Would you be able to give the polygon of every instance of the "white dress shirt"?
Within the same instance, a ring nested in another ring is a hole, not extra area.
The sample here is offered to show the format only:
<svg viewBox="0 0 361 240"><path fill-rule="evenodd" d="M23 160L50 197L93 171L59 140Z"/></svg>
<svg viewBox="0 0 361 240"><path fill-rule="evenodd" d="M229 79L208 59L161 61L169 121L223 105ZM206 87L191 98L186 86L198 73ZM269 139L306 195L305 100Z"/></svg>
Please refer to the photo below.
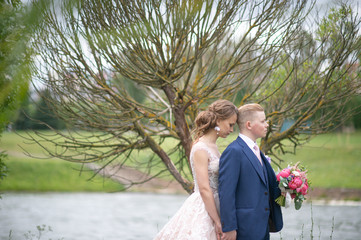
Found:
<svg viewBox="0 0 361 240"><path fill-rule="evenodd" d="M239 132L239 137L242 138L242 139L254 153L257 157L257 155L255 151L254 146L257 145L254 141L247 136L240 133Z"/></svg>
<svg viewBox="0 0 361 240"><path fill-rule="evenodd" d="M260 151L258 146L256 142L255 142L247 136L240 133L239 136L240 137L242 138L251 150L252 150L259 161L259 164L260 162L261 166L263 166L262 159L261 161ZM256 145L259 152L257 154L255 147Z"/></svg>

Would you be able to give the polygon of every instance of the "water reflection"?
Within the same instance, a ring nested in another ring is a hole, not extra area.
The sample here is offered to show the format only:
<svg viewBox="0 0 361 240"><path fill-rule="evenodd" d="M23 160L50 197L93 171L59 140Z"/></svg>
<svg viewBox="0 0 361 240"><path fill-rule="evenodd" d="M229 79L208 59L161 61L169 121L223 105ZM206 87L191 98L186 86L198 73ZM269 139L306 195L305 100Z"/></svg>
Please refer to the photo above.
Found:
<svg viewBox="0 0 361 240"><path fill-rule="evenodd" d="M9 239L9 232L12 231L12 239L26 239L23 235L29 231L36 233L36 226L46 225L51 227L53 231L45 233L41 239L90 240L107 239L136 240L151 239L157 232L179 208L187 196L183 195L168 195L137 193L115 193L111 194L101 193L57 193L35 194L21 194L5 193L0 201L0 239ZM361 233L361 205L349 206L312 205L313 219L313 228L311 218L311 205L306 204L298 211L291 208L283 210L285 226L283 231L272 235L270 239L302 239L311 239L310 234L312 228L314 239L330 239L330 234L335 239L349 240L358 239Z"/></svg>

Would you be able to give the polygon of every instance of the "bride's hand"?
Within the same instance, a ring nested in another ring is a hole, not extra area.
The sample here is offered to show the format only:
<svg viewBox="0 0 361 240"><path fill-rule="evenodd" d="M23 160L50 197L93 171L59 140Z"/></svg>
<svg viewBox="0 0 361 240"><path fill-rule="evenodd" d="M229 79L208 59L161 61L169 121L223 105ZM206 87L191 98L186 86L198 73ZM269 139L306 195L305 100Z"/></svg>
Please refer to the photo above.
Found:
<svg viewBox="0 0 361 240"><path fill-rule="evenodd" d="M223 233L221 223L216 223L215 226L215 231L217 236L217 240L221 240L223 236Z"/></svg>

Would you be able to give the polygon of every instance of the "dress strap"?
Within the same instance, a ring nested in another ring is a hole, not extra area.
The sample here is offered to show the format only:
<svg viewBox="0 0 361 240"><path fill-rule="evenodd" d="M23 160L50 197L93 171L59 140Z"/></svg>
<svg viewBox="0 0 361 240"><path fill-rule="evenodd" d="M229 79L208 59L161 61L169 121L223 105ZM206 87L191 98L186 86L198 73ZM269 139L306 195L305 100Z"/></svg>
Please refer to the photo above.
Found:
<svg viewBox="0 0 361 240"><path fill-rule="evenodd" d="M200 142L200 141L196 143L192 146L191 154L191 158L193 158L194 153L198 150L204 150L209 154L209 158L210 157L220 158L212 151L211 151L209 147L203 142Z"/></svg>

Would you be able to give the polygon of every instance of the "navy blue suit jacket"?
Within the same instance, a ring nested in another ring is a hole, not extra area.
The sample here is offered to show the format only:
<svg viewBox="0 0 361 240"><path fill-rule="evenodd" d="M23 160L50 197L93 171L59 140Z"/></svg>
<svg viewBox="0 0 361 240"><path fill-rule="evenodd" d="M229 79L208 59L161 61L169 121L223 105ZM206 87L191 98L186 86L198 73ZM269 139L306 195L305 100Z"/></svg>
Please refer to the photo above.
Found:
<svg viewBox="0 0 361 240"><path fill-rule="evenodd" d="M239 136L235 141L230 144L222 154L220 159L219 178L219 187L220 211L222 227L224 232L237 230L237 240L258 240L269 239L269 232L277 232L281 230L283 226L282 213L279 205L274 200L281 194L275 174L271 166L262 153L263 167L254 153Z"/></svg>

